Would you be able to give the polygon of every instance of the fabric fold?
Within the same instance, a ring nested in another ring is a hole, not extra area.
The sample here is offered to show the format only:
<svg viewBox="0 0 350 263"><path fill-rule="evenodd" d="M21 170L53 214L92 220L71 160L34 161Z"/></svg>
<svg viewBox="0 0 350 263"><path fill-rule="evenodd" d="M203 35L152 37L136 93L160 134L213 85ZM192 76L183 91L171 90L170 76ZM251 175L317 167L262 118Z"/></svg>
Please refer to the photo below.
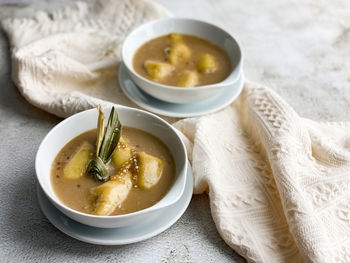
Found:
<svg viewBox="0 0 350 263"><path fill-rule="evenodd" d="M350 225L344 222L344 213L341 217L337 211L344 209L342 203L348 203L350 199L347 186L350 182L350 123L335 124L321 124L302 118L281 98L273 91L261 85L247 81L241 95L236 102L222 111L204 117L181 120L174 124L187 138L193 146L190 153L195 181L195 193L209 192L212 215L218 230L227 244L244 256L251 262L345 262L349 252ZM335 231L330 235L329 230Z"/></svg>
<svg viewBox="0 0 350 263"><path fill-rule="evenodd" d="M117 66L121 59L120 54L123 41L128 33L137 26L148 21L161 18L169 17L170 13L163 7L149 0L97 0L89 2L76 2L62 9L47 12L41 11L28 18L10 18L2 21L2 26L6 33L10 42L12 62L12 79L23 96L32 104L59 117L66 117L86 109L95 107L99 104L106 106L114 103L123 104L129 106L133 105L118 87L118 73Z"/></svg>

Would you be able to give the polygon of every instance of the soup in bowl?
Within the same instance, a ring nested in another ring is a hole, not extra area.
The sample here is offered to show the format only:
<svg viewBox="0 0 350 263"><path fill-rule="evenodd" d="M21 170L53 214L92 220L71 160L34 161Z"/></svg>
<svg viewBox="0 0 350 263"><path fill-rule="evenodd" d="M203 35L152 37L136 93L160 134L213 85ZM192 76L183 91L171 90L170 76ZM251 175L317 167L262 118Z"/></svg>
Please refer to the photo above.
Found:
<svg viewBox="0 0 350 263"><path fill-rule="evenodd" d="M76 114L60 123L49 132L40 145L36 158L36 170L38 182L51 202L62 212L76 221L92 226L105 228L118 227L134 224L150 216L157 211L174 203L181 197L185 186L187 159L185 148L176 131L167 122L152 114L144 111L116 105L115 109L110 107L104 108L100 111L93 109ZM107 117L111 113L107 123ZM105 117L106 121L100 121ZM96 130L96 122L99 124Z"/></svg>
<svg viewBox="0 0 350 263"><path fill-rule="evenodd" d="M228 32L214 25L198 20L183 18L168 18L150 22L139 27L129 34L123 44L122 55L123 62L131 78L142 90L158 99L174 103L189 103L203 100L215 95L225 87L232 86L240 77L242 65L242 54L238 43Z"/></svg>
<svg viewBox="0 0 350 263"><path fill-rule="evenodd" d="M147 42L140 47L136 52L133 59L133 67L136 72L142 76L152 81L166 85L187 88L208 85L218 83L224 80L231 73L231 63L229 58L225 51L213 43L197 36L177 33L170 33L170 34L158 37Z"/></svg>

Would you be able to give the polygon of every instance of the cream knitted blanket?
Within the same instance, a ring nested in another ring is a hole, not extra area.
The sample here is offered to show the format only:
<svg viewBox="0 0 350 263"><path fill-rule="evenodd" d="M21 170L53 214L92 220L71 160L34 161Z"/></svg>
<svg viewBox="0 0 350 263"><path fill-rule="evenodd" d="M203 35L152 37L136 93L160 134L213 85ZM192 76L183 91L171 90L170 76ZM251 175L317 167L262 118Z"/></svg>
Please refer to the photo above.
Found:
<svg viewBox="0 0 350 263"><path fill-rule="evenodd" d="M195 183L195 193L208 192L213 218L220 234L227 244L251 262L350 262L350 123L318 123L302 118L273 91L258 84L246 82L243 92L233 104L220 112L202 117L181 120L174 124L183 134L192 165ZM51 13L40 12L31 18L18 18L6 20L2 24L9 38L12 50L13 80L25 98L38 107L59 116L64 117L100 104L118 103L125 105L132 105L118 88L116 66L120 59L119 53L122 41L128 32L137 25L152 19L168 16L168 12L154 3L142 0L95 1L88 3L79 3Z"/></svg>

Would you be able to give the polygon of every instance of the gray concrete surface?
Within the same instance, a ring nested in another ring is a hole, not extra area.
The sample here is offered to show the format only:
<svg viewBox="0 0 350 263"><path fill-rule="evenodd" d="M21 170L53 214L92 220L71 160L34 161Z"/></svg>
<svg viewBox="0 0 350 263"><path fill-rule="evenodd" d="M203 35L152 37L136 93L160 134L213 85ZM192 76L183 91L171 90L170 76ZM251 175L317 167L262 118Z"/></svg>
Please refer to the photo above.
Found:
<svg viewBox="0 0 350 263"><path fill-rule="evenodd" d="M205 195L194 196L188 209L182 218L171 228L154 238L136 244L116 247L105 247L86 244L68 237L51 225L41 212L36 199L34 162L35 154L40 142L45 135L60 119L35 108L24 100L13 85L10 77L11 67L8 44L4 34L0 30L0 222L0 262L245 262L222 241L216 230L210 214L208 199ZM301 1L249 1L199 0L190 1L182 0L158 0L177 15L193 17L214 22L225 27L240 40L245 56L245 72L247 78L270 86L291 104L300 115L322 121L350 121L350 23L348 16L350 9L350 2L346 0L322 1L307 0ZM31 9L24 4L18 5L11 3L6 5L0 5L0 19L9 16L29 13ZM69 1L46 1L35 8L51 8L64 5ZM0 2L13 2L0 0Z"/></svg>

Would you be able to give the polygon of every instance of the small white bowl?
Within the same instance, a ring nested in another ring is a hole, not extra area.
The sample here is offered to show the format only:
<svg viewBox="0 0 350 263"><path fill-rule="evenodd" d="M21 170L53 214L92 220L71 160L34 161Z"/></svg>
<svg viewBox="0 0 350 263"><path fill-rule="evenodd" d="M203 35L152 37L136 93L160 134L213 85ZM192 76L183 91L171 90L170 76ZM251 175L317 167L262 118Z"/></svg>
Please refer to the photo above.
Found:
<svg viewBox="0 0 350 263"><path fill-rule="evenodd" d="M122 51L122 59L132 80L143 90L154 97L168 102L177 103L188 103L201 101L215 95L225 87L233 84L238 80L242 66L243 56L239 44L229 33L219 27L209 23L197 20L185 18L168 18L152 21L142 25L130 33L124 41ZM133 58L138 48L151 39L174 32L186 34L195 35L208 40L214 43L223 49L228 54L232 66L232 70L229 76L221 82L213 84L187 88L178 87L160 84L149 80L136 73L133 67Z"/></svg>
<svg viewBox="0 0 350 263"><path fill-rule="evenodd" d="M64 145L80 134L89 130L96 128L98 113L96 109L87 110L72 116L64 120L54 127L45 137L39 147L36 157L35 166L37 179L41 187L51 202L62 212L69 217L79 222L90 226L106 228L120 227L135 224L146 219L158 210L171 205L178 201L184 190L186 181L187 165L187 155L184 144L174 128L165 121L153 114L137 109L121 106L115 106L122 124L143 130L155 136L165 143L170 150L174 158L176 169L176 175L175 180L172 186L165 196L156 204L146 209L124 215L106 216L99 216L83 213L72 209L63 204L55 194L51 182L51 166L55 158ZM102 110L108 119L111 107L107 107Z"/></svg>

